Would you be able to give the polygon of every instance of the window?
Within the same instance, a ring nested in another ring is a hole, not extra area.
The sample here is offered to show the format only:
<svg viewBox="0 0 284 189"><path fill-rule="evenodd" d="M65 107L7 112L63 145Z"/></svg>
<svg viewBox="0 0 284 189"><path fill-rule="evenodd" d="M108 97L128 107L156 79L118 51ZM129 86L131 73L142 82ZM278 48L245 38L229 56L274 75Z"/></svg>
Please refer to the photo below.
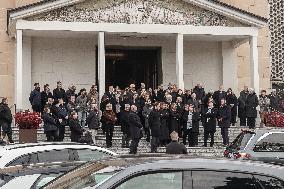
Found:
<svg viewBox="0 0 284 189"><path fill-rule="evenodd" d="M69 161L69 151L68 149L65 149L61 150L55 150L40 152L38 152L38 156L39 160L40 163L51 162L65 162Z"/></svg>
<svg viewBox="0 0 284 189"><path fill-rule="evenodd" d="M38 163L38 158L36 153L32 153L34 154L30 154L24 155L16 159L7 165L10 166L21 165L34 164Z"/></svg>
<svg viewBox="0 0 284 189"><path fill-rule="evenodd" d="M257 181L258 181L261 186L262 184L262 188L269 189L283 189L284 187L284 183L283 181L272 177L264 176L254 175L256 176L254 176Z"/></svg>
<svg viewBox="0 0 284 189"><path fill-rule="evenodd" d="M63 174L63 172L61 173L46 174L42 174L33 185L32 188L37 189L38 189L42 187L56 178Z"/></svg>
<svg viewBox="0 0 284 189"><path fill-rule="evenodd" d="M247 132L242 132L242 133L237 136L237 137L230 146L231 148L235 149L240 148L238 149L243 150L246 146L249 141L254 134L255 133Z"/></svg>
<svg viewBox="0 0 284 189"><path fill-rule="evenodd" d="M271 133L266 136L258 142L257 143L254 148L254 151L257 152L284 152L284 133Z"/></svg>
<svg viewBox="0 0 284 189"><path fill-rule="evenodd" d="M79 161L84 161L97 160L101 159L105 157L110 157L111 155L101 151L88 149L78 149L77 152L79 157Z"/></svg>
<svg viewBox="0 0 284 189"><path fill-rule="evenodd" d="M192 175L193 183L193 188L196 189L259 189L259 185L255 182L254 178L249 174L238 173L226 172L203 171L202 171L193 171Z"/></svg>
<svg viewBox="0 0 284 189"><path fill-rule="evenodd" d="M165 173L155 173L140 175L136 177L130 179L123 183L115 189L148 189L152 188L159 189L182 189L182 172L167 172Z"/></svg>

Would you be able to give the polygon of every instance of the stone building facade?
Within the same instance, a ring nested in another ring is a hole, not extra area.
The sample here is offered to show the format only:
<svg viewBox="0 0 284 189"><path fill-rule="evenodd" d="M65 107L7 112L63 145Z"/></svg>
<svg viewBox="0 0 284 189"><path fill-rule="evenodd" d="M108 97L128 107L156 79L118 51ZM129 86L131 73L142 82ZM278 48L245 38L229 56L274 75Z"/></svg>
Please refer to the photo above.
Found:
<svg viewBox="0 0 284 189"><path fill-rule="evenodd" d="M33 49L28 58L35 62L40 62L41 65L31 64L31 74L26 75L23 71L23 78L27 77L29 82L49 82L53 87L56 80L69 80L69 83L65 82L65 87L72 82L68 72L73 76L73 71L83 69L82 72L77 73L80 86L84 87L88 87L91 83L96 81L90 73L98 72L97 67L92 67L92 61L95 51L96 46L92 44L87 36L93 34L76 34L75 38L71 33L67 35L63 32L57 32L55 35L48 32L41 32L40 34L30 33L32 40L23 40L23 44L29 44ZM184 41L184 74L184 88L189 88L196 84L200 78L207 78L206 89L215 88L223 82L227 82L226 88L229 84L226 80L233 80L238 83L233 87L236 93L243 89L244 85L252 86L251 79L251 57L249 40L243 42L236 47L236 51L229 55L234 57L236 64L235 72L230 76L229 69L224 71L224 65L222 65L224 58L220 57L220 53L226 49L226 43L221 44L217 41L203 42L194 41L189 37L184 36ZM0 5L0 97L8 97L11 102L16 102L15 94L16 86L16 63L17 59L16 48L16 40L12 35L8 36L7 19L7 10L31 4L37 2L37 0L1 0ZM177 65L171 63L176 61L176 38L172 36L162 35L157 37L156 35L147 35L147 37L141 35L134 37L130 35L123 36L115 35L107 36L106 45L121 45L134 43L139 46L148 45L154 47L158 46L162 48L162 59L167 60L162 62L164 71L162 77L163 83L173 82L178 82L176 76L172 73ZM270 43L269 26L259 29L257 41L259 69L259 89L270 89L271 85L271 70L273 71L270 55ZM269 18L269 3L265 0L221 0L225 3L263 17ZM63 20L71 17L66 18L58 17L56 12L49 12L27 18L27 20L45 21L51 18L69 22L75 20ZM206 24L214 24L217 19L218 24L223 25L243 25L234 20L217 18L208 21ZM41 74L42 70L54 69L60 73L67 68L67 73L63 76L58 76L58 73L48 74ZM190 23L185 20L180 19L177 21L173 19L172 24L185 24L196 25L196 23ZM84 66L80 65L66 66L64 62L73 62L80 61L84 62ZM208 76L207 72L213 72L220 73L212 77ZM50 57L54 52L52 48L58 49L54 57ZM121 37L131 40L131 42L122 40ZM116 16L112 22L119 22ZM194 65L196 61L200 61L200 65ZM161 20L152 20L152 22L161 22ZM145 38L143 43L138 39ZM202 70L205 70L204 75L200 74ZM65 12L68 7L60 10ZM98 43L96 37L93 42ZM53 35L48 38L44 36ZM196 8L196 12L201 11ZM77 56L81 60L76 60ZM102 19L100 14L98 18ZM130 24L133 22L129 19ZM73 54L71 58L69 54ZM223 69L223 73L219 71ZM28 90L31 90L29 85ZM193 66L195 70L191 69Z"/></svg>

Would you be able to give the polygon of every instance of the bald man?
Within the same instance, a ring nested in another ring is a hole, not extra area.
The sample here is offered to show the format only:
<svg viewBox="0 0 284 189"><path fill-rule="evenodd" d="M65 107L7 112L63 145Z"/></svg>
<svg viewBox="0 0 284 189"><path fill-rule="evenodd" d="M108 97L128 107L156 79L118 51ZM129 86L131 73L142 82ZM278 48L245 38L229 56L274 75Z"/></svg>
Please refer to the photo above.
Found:
<svg viewBox="0 0 284 189"><path fill-rule="evenodd" d="M174 131L170 134L172 142L166 146L166 154L187 154L187 150L185 146L184 145L179 143L178 140L179 139L178 134L178 133Z"/></svg>

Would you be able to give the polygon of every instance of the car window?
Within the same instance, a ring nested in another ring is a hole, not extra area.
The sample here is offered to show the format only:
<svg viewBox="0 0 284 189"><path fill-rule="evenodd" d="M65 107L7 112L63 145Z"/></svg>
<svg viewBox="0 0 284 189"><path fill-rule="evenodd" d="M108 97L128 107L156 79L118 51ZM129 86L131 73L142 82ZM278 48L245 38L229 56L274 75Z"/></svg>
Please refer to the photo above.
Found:
<svg viewBox="0 0 284 189"><path fill-rule="evenodd" d="M121 184L120 186L116 187L116 189L148 189L152 188L159 189L182 189L182 172L166 172L164 173L158 173L144 174L130 179Z"/></svg>
<svg viewBox="0 0 284 189"><path fill-rule="evenodd" d="M32 188L34 189L38 189L42 187L59 176L63 174L63 172L61 173L45 174L41 175L34 184Z"/></svg>
<svg viewBox="0 0 284 189"><path fill-rule="evenodd" d="M12 166L26 164L34 164L38 163L38 158L36 153L32 153L34 154L27 154L20 157L16 159L10 163L9 162L8 166Z"/></svg>
<svg viewBox="0 0 284 189"><path fill-rule="evenodd" d="M195 189L259 189L259 186L255 180L252 175L248 174L239 173L227 172L204 171L193 171L192 173L193 187Z"/></svg>
<svg viewBox="0 0 284 189"><path fill-rule="evenodd" d="M273 133L266 136L258 142L257 143L254 148L254 151L257 152L267 152L265 151L274 152L284 152L284 133Z"/></svg>
<svg viewBox="0 0 284 189"><path fill-rule="evenodd" d="M69 155L69 150L67 149L64 149L60 150L53 150L41 152L38 152L38 155L39 163L52 162L66 162L70 160Z"/></svg>
<svg viewBox="0 0 284 189"><path fill-rule="evenodd" d="M111 155L104 152L98 150L84 149L77 149L78 157L79 161L84 161L97 160L101 159L105 157L110 157Z"/></svg>
<svg viewBox="0 0 284 189"><path fill-rule="evenodd" d="M284 184L283 180L281 180L271 177L267 176L263 176L255 175L254 176L257 180L262 186L265 189L282 189L284 188Z"/></svg>
<svg viewBox="0 0 284 189"><path fill-rule="evenodd" d="M243 132L241 133L240 133L237 137L232 143L230 146L230 148L236 149L239 148L241 150L243 150L246 146L249 141L254 134L254 133L247 132Z"/></svg>

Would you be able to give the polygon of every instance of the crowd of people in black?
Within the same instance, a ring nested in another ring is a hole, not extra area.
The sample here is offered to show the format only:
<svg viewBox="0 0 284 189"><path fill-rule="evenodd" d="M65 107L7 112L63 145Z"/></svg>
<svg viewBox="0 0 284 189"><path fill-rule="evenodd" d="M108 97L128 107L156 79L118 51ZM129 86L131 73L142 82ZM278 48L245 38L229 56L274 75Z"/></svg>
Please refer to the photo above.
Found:
<svg viewBox="0 0 284 189"><path fill-rule="evenodd" d="M230 87L226 92L221 85L217 91L210 90L207 94L201 84L197 84L193 89L183 91L174 84L169 84L166 88L162 84L156 89L147 88L143 82L138 88L133 84L122 90L118 87L109 86L105 94L99 100L99 95L97 90L97 86L93 85L87 93L87 89L81 89L77 94L75 85L71 84L66 91L62 88L62 84L59 80L55 89L51 91L48 84L45 84L41 92L39 83L34 83L34 89L30 94L29 100L32 106L33 111L40 112L44 123L44 130L48 141L63 141L65 132L65 127L69 125L71 132L71 141L78 142L84 138L84 134L86 130L92 136L91 139L94 143L97 132L100 127L106 136L106 143L107 147L111 147L114 128L115 125L120 125L123 134L122 139L122 147L130 147L130 153L136 153L139 141L144 134L147 141L151 143L151 152L157 152L158 146L167 146L170 142L170 133L177 133L179 138L182 138L183 144L191 146L198 146L199 128L201 124L204 128L204 146L207 146L208 137L210 137L210 146L214 146L214 136L217 126L221 127L221 132L223 140L223 145L228 145L229 141L228 128L236 124L237 120L237 114L240 119L240 126L247 126L254 129L257 116L259 110L262 127L265 123L263 114L271 109L277 109L281 108L279 98L274 90L269 96L264 89L259 97L254 91L246 86L237 98ZM11 120L6 119L4 115L7 102L3 99L0 108L0 123L11 125ZM9 136L10 131L6 134ZM85 129L85 125L89 128Z"/></svg>

